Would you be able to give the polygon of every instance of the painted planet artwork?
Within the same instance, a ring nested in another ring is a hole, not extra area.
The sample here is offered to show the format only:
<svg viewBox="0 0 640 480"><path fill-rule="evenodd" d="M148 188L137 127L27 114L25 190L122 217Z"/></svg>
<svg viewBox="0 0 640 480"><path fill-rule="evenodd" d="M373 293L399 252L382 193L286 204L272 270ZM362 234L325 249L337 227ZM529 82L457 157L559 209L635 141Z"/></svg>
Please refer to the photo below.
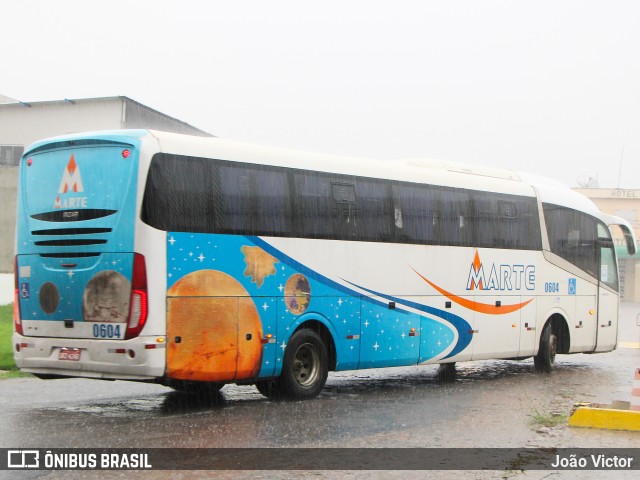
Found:
<svg viewBox="0 0 640 480"><path fill-rule="evenodd" d="M299 315L305 312L309 305L311 297L311 291L309 282L305 276L301 274L293 274L287 281L284 288L286 306L291 313L295 315Z"/></svg>
<svg viewBox="0 0 640 480"><path fill-rule="evenodd" d="M253 301L243 286L236 280L225 273L215 270L198 270L187 275L176 282L168 291L167 334L168 338L167 367L169 377L177 379L204 381L228 381L255 377L260 369L262 357L262 327L259 314Z"/></svg>

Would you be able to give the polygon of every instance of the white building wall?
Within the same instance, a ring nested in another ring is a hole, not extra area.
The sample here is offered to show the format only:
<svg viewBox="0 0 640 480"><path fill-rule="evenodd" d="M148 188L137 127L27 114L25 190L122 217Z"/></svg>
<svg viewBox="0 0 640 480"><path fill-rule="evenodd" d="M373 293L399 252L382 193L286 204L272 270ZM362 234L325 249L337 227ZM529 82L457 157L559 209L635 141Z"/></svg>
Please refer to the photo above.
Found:
<svg viewBox="0 0 640 480"><path fill-rule="evenodd" d="M0 106L0 144L13 145L19 144L27 146L37 140L53 136L92 130L117 129L121 128L124 103L119 97L109 99L79 100L74 103L66 102L41 102L35 103L30 107L23 104L7 104Z"/></svg>
<svg viewBox="0 0 640 480"><path fill-rule="evenodd" d="M2 103L11 99L0 96L0 145L20 145L27 147L36 140L72 133L101 130L111 130L125 128L148 128L186 134L206 136L210 135L192 126L145 106L126 97L113 97L44 102L24 103ZM0 165L0 273L12 273L14 261L16 205L18 167Z"/></svg>

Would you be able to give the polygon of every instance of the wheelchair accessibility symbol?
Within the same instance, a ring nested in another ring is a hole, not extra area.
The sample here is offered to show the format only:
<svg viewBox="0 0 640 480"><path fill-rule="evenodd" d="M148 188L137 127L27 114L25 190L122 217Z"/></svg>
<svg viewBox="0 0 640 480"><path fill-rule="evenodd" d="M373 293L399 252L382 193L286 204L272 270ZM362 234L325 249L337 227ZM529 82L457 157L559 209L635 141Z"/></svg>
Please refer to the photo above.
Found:
<svg viewBox="0 0 640 480"><path fill-rule="evenodd" d="M30 298L30 287L29 283L21 283L20 286L20 295L22 299L26 299Z"/></svg>
<svg viewBox="0 0 640 480"><path fill-rule="evenodd" d="M568 294L571 295L576 295L577 285L577 281L575 278L571 278L569 279Z"/></svg>

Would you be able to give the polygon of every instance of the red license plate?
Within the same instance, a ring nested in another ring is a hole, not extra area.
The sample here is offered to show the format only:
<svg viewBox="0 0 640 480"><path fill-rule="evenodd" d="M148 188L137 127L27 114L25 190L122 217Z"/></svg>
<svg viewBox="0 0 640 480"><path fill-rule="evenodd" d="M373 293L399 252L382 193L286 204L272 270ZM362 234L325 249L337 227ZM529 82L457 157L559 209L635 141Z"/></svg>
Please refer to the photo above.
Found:
<svg viewBox="0 0 640 480"><path fill-rule="evenodd" d="M80 349L68 348L62 348L59 353L58 358L59 360L76 361L80 360L81 353Z"/></svg>

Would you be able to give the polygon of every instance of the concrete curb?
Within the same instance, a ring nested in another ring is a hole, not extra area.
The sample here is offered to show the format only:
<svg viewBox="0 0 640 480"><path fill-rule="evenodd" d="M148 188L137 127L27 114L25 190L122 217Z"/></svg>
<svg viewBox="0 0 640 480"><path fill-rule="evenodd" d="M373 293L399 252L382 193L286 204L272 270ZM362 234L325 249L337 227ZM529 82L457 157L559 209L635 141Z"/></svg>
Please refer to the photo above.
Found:
<svg viewBox="0 0 640 480"><path fill-rule="evenodd" d="M585 405L581 404L570 416L568 424L573 427L580 427L632 431L640 431L640 411L635 411L622 409L606 408L601 408L587 404Z"/></svg>

